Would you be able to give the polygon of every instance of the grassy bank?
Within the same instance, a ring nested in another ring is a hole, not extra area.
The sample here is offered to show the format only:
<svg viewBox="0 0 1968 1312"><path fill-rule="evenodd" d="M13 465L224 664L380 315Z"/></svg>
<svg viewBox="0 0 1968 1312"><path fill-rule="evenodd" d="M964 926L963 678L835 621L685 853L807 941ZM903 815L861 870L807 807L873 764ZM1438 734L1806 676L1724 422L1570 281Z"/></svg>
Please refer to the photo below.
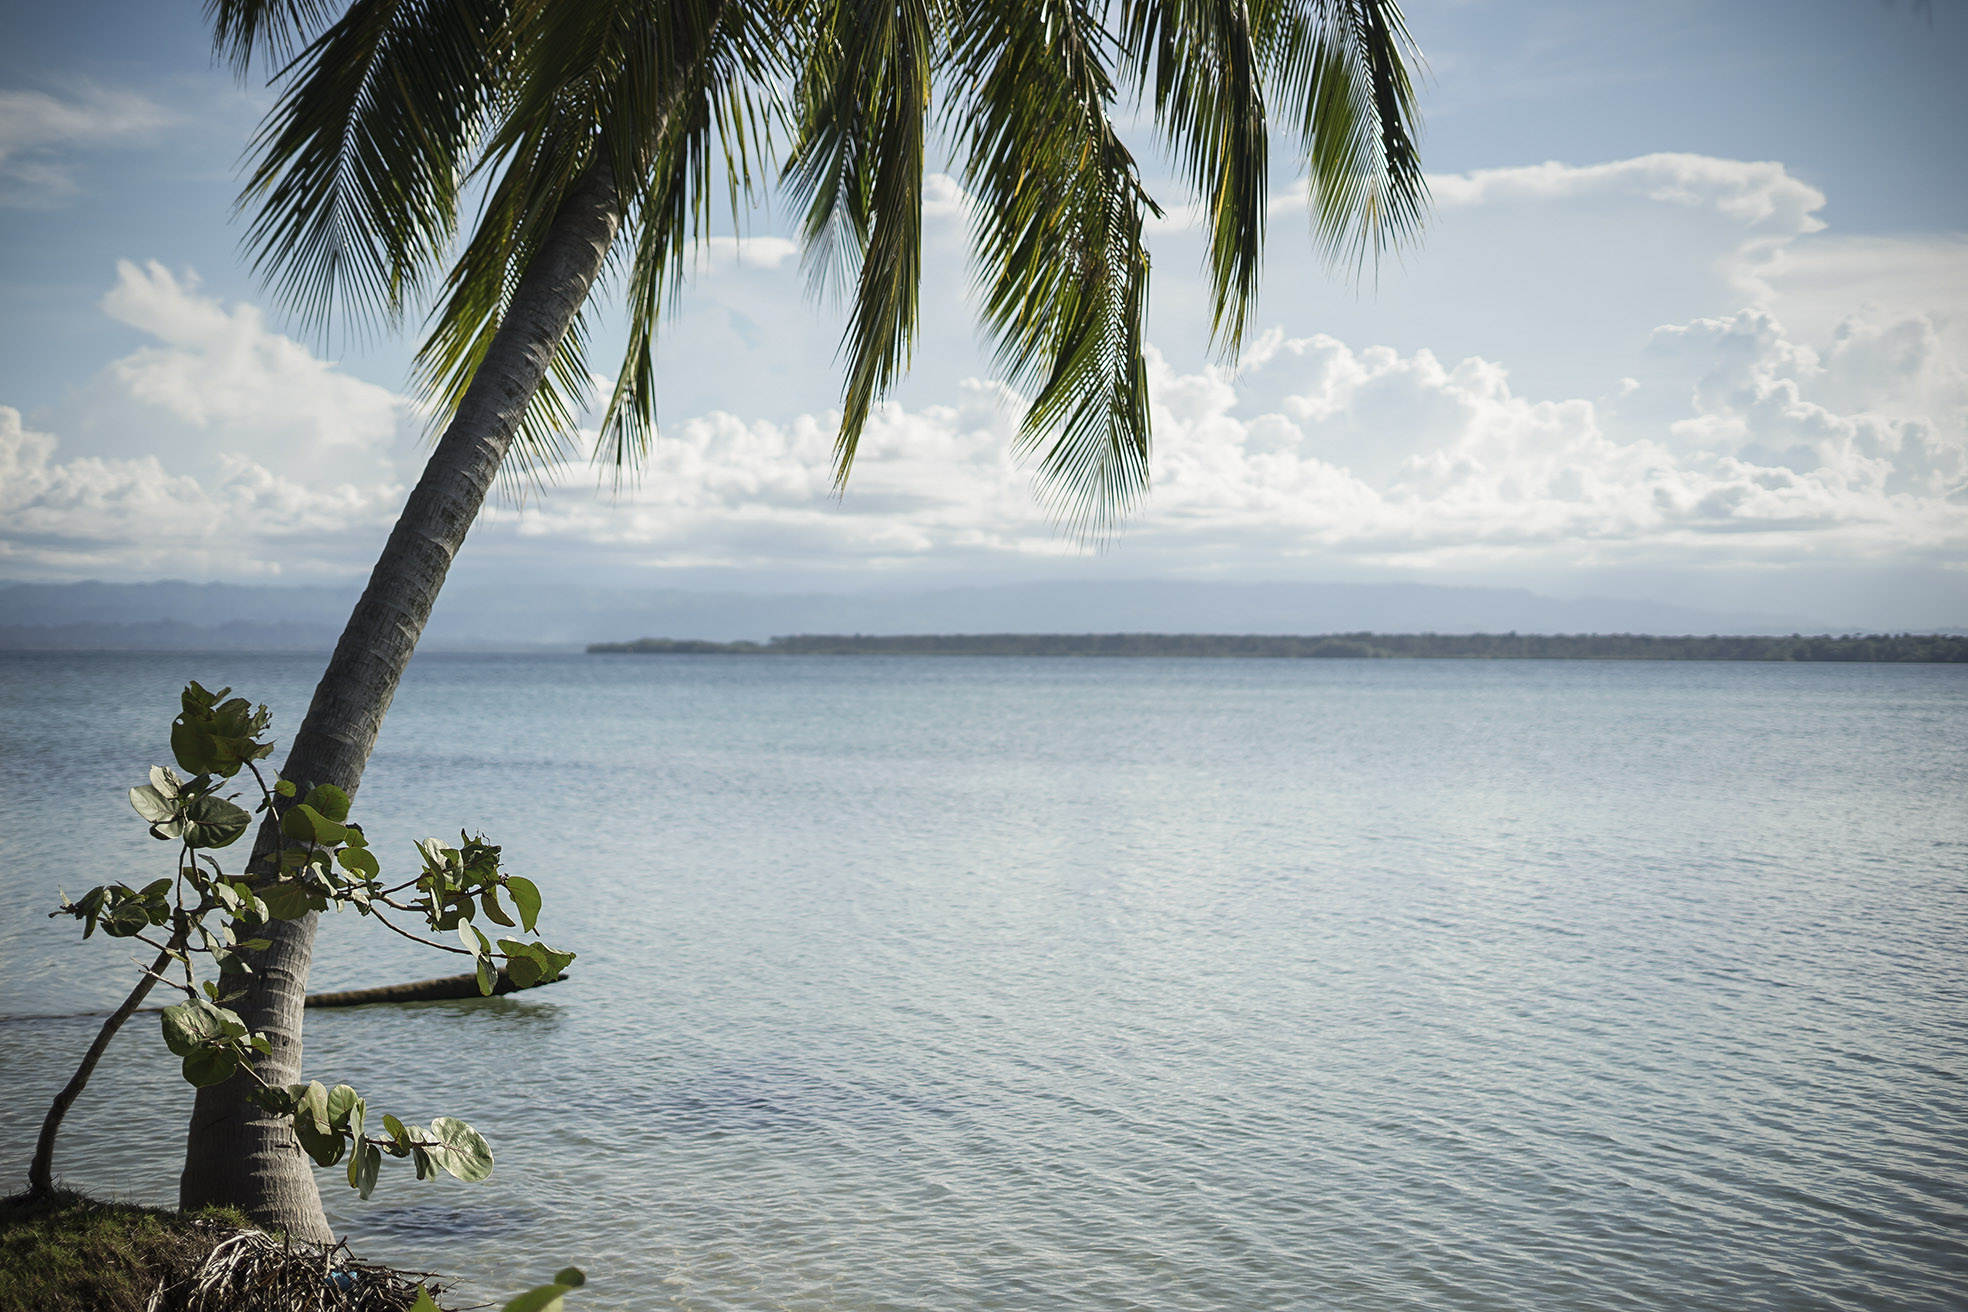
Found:
<svg viewBox="0 0 1968 1312"><path fill-rule="evenodd" d="M298 1312L400 1312L411 1307L417 1288L411 1276L350 1262L344 1250L288 1243L253 1227L236 1210L210 1209L193 1214L95 1200L68 1191L35 1202L19 1197L0 1200L0 1312Z"/></svg>

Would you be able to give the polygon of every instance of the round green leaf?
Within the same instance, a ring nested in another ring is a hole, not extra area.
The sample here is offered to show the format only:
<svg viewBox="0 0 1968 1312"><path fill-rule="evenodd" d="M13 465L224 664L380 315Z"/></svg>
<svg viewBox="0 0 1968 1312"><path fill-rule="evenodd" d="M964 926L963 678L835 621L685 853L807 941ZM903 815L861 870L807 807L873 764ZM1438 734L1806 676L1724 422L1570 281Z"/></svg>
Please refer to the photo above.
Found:
<svg viewBox="0 0 1968 1312"><path fill-rule="evenodd" d="M380 865L375 856L366 849L358 847L345 847L336 852L336 859L344 870L364 878L376 878L380 872Z"/></svg>
<svg viewBox="0 0 1968 1312"><path fill-rule="evenodd" d="M291 1115L293 1108L293 1094L289 1088L275 1086L266 1088L256 1088L248 1095L251 1100L264 1109L277 1115Z"/></svg>
<svg viewBox="0 0 1968 1312"><path fill-rule="evenodd" d="M187 1057L220 1033L216 1009L202 999L195 999L164 1008L161 1014L163 1037L173 1055Z"/></svg>
<svg viewBox="0 0 1968 1312"><path fill-rule="evenodd" d="M283 881L265 889L263 904L268 915L277 920L287 921L297 919L309 911L307 890L297 882Z"/></svg>
<svg viewBox="0 0 1968 1312"><path fill-rule="evenodd" d="M197 1048L183 1057L181 1070L184 1078L195 1087L202 1088L221 1083L232 1076L238 1065L237 1055L228 1047L214 1045Z"/></svg>
<svg viewBox="0 0 1968 1312"><path fill-rule="evenodd" d="M171 747L180 764L195 774L214 774L230 779L246 761L264 758L272 752L272 745L259 742L257 736L270 724L270 714L263 705L257 711L241 697L221 702L229 688L212 694L194 683L186 688L181 699L183 710L172 726Z"/></svg>
<svg viewBox="0 0 1968 1312"><path fill-rule="evenodd" d="M316 1132L324 1134L330 1130L330 1119L328 1107L328 1090L318 1081L309 1081L296 1100L297 1126L301 1118L305 1118Z"/></svg>
<svg viewBox="0 0 1968 1312"><path fill-rule="evenodd" d="M506 881L507 889L518 912L523 928L529 933L533 933L542 902L540 892L532 881L522 876L509 876Z"/></svg>
<svg viewBox="0 0 1968 1312"><path fill-rule="evenodd" d="M182 767L194 773L221 772L224 762L216 753L210 735L199 731L199 727L181 719L172 726L170 738L173 755Z"/></svg>
<svg viewBox="0 0 1968 1312"><path fill-rule="evenodd" d="M176 812L175 791L168 797L154 785L143 785L129 790L129 796L132 806L143 819L153 824L161 824L172 819Z"/></svg>
<svg viewBox="0 0 1968 1312"><path fill-rule="evenodd" d="M360 1144L351 1157L349 1172L351 1186L357 1189L361 1198L366 1200L371 1196L378 1177L382 1154L376 1144Z"/></svg>
<svg viewBox="0 0 1968 1312"><path fill-rule="evenodd" d="M183 810L183 832L186 843L195 848L222 848L236 841L250 825L251 817L247 811L226 799L210 795L194 798Z"/></svg>
<svg viewBox="0 0 1968 1312"><path fill-rule="evenodd" d="M467 1182L479 1182L489 1177L493 1170L493 1156L487 1141L468 1124L455 1118L440 1116L431 1121L431 1130L440 1143L426 1146L436 1162L455 1177Z"/></svg>
<svg viewBox="0 0 1968 1312"><path fill-rule="evenodd" d="M305 801L288 809L282 816L281 829L284 836L298 841L329 845L340 843L348 833L344 826L326 817Z"/></svg>
<svg viewBox="0 0 1968 1312"><path fill-rule="evenodd" d="M507 958L506 972L516 989L524 989L532 987L538 983L543 975L540 964L528 954L514 953Z"/></svg>
<svg viewBox="0 0 1968 1312"><path fill-rule="evenodd" d="M113 937L125 937L137 934L150 927L152 922L148 911L141 901L127 897L113 907L102 922L104 932Z"/></svg>
<svg viewBox="0 0 1968 1312"><path fill-rule="evenodd" d="M347 819L351 802L345 791L331 784L320 784L311 789L303 803L332 822L340 823Z"/></svg>
<svg viewBox="0 0 1968 1312"><path fill-rule="evenodd" d="M347 1143L340 1133L320 1131L304 1108L295 1114L293 1126L296 1137L303 1149L317 1165L325 1167L334 1165L341 1159Z"/></svg>
<svg viewBox="0 0 1968 1312"><path fill-rule="evenodd" d="M487 885L481 895L480 902L485 915L490 920L504 927L515 927L515 923L501 905L498 898L496 885Z"/></svg>
<svg viewBox="0 0 1968 1312"><path fill-rule="evenodd" d="M326 1096L326 1108L330 1126L338 1130L346 1127L351 1113L360 1099L355 1090L346 1084L339 1084L329 1089Z"/></svg>

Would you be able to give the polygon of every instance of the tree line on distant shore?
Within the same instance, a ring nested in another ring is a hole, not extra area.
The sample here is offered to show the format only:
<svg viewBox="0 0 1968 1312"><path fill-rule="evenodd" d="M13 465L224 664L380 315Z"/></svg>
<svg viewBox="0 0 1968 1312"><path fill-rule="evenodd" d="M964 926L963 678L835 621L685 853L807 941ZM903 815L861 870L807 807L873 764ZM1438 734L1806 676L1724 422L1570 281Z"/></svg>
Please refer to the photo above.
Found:
<svg viewBox="0 0 1968 1312"><path fill-rule="evenodd" d="M913 655L1255 658L1598 659L1603 660L1815 661L1968 663L1968 636L1922 634L1745 636L1709 636L1485 634L1379 634L1363 632L1309 636L1128 633L1098 634L803 635L776 637L765 643L646 638L630 642L589 644L587 652L599 654Z"/></svg>

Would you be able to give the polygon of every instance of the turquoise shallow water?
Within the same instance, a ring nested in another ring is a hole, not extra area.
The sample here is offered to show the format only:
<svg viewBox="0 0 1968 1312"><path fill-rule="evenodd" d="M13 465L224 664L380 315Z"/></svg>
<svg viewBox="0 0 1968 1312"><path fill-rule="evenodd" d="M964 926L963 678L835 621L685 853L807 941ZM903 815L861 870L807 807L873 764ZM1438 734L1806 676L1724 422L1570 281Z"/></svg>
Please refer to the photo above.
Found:
<svg viewBox="0 0 1968 1312"><path fill-rule="evenodd" d="M463 1115L492 1138L500 1165L488 1185L420 1184L391 1170L368 1205L323 1171L331 1217L365 1254L512 1289L572 1260L590 1271L592 1309L1937 1308L1968 1304L1968 671L1957 668L1603 663L572 657L420 657L393 711L357 806L391 868L407 867L412 837L483 828L547 894L550 937L582 952L572 981L524 998L313 1014L308 1070L406 1116ZM233 684L294 724L319 665L303 657L0 656L0 1016L76 1011L120 996L129 953L38 915L66 887L163 870L122 792L165 754L165 728L184 679ZM65 1137L60 1170L85 1188L168 1201L189 1097L148 1023L121 1037ZM42 1109L96 1025L67 1019L0 1021L0 1172L20 1174ZM315 987L351 987L449 972L444 962L345 916L325 925Z"/></svg>

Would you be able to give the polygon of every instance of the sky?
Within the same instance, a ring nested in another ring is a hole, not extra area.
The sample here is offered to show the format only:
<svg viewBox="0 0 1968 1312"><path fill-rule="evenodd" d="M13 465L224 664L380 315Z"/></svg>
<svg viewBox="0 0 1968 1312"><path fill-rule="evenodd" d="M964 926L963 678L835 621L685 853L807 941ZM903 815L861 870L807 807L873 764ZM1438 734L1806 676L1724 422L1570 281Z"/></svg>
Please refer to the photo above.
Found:
<svg viewBox="0 0 1968 1312"><path fill-rule="evenodd" d="M1210 352L1200 245L1184 193L1146 129L1138 149L1169 218L1152 233L1153 490L1115 536L1090 545L1057 528L1009 445L1022 401L995 376L974 325L962 189L939 174L927 205L922 331L911 377L873 422L844 497L830 489L842 307L807 296L785 204L768 203L706 249L660 345L660 438L634 487L616 488L583 454L549 471L545 490L488 509L455 571L480 583L801 591L1153 578L1476 584L1822 617L1838 627L1968 626L1968 65L1968 2L1741 0L1737 3L1413 0L1406 14L1427 62L1419 91L1433 204L1421 243L1359 280L1333 274L1313 252L1301 179L1279 155L1257 328L1237 362ZM407 379L416 331L311 337L253 274L234 207L244 149L274 93L212 64L198 4L88 0L52 6L0 4L0 580L356 581L366 574L429 446ZM611 372L621 323L606 311L593 367Z"/></svg>

